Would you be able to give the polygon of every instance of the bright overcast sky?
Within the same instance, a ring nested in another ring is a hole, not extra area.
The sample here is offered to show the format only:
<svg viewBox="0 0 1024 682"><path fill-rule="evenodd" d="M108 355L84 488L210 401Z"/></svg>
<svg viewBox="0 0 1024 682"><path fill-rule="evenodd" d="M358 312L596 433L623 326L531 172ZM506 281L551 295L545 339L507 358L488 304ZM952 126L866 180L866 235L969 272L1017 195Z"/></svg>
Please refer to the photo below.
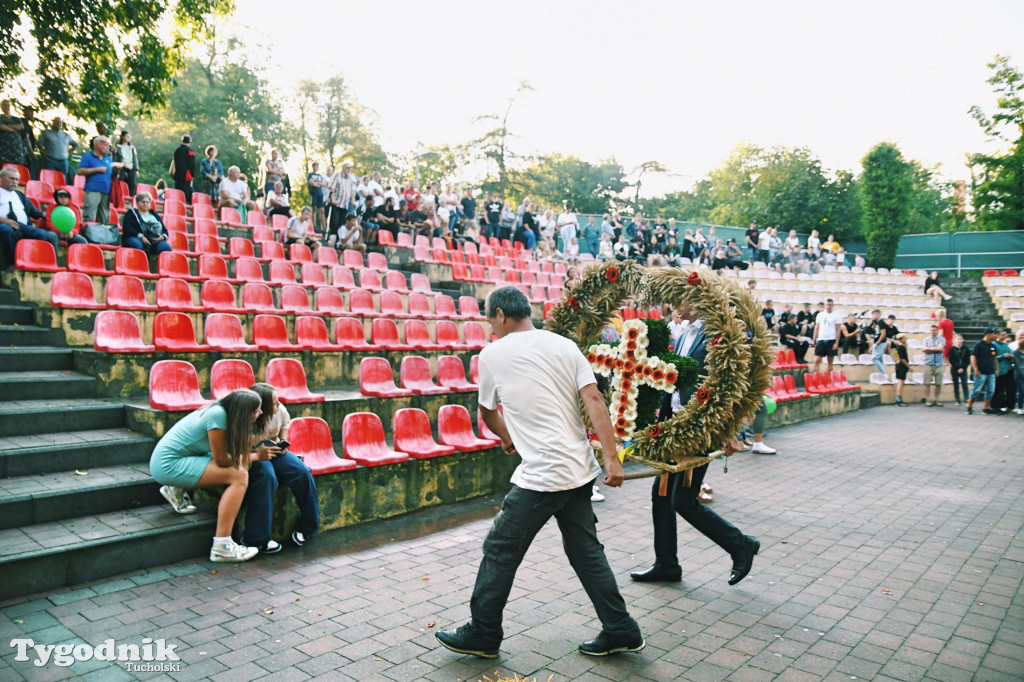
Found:
<svg viewBox="0 0 1024 682"><path fill-rule="evenodd" d="M359 101L379 113L382 138L386 151L406 154L419 144L460 143L484 129L472 123L473 116L501 111L521 78L534 86L515 106L508 127L521 137L512 148L524 152L575 154L590 161L612 157L628 168L654 158L681 175L660 189L685 188L717 166L738 142L809 147L828 168L858 169L861 156L878 141L894 140L908 157L941 165L947 178L966 178L965 153L982 150L981 130L966 112L973 103L994 109L986 65L997 53L1009 55L1016 67L1024 69L1024 1L777 0L565 2L561 0L502 2L443 0L432 2L325 3L311 0L237 0L240 19L253 25L274 48L267 78L284 92L302 76L321 80L341 72Z"/></svg>

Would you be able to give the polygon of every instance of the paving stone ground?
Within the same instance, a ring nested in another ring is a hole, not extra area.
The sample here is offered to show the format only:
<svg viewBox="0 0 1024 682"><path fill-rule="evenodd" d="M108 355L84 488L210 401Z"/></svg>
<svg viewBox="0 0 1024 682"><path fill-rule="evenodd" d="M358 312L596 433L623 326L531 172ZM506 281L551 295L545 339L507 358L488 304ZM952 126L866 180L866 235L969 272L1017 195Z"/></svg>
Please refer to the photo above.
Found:
<svg viewBox="0 0 1024 682"><path fill-rule="evenodd" d="M916 405L906 409L878 408L789 427L768 434L778 456L736 455L726 475L715 461L707 478L715 487L713 508L763 544L751 575L737 587L727 586L730 558L684 523L679 524L683 583L666 585L632 584L628 572L651 564L650 479L630 482L596 507L599 532L630 609L647 635L647 648L642 653L595 659L578 654L576 646L599 630L592 607L566 561L553 523L541 532L522 565L507 609L501 657L493 662L454 654L435 643L435 629L464 623L483 538L498 500L490 498L319 536L311 545L237 565L187 562L0 605L0 680L119 679L178 680L466 680L512 674L554 680L1020 680L1024 678L1024 418L965 415L951 406L930 409ZM140 644L143 637L164 638L181 658L179 672L127 673L122 665L94 660L65 667L18 662L9 641L27 637L41 644L120 642Z"/></svg>

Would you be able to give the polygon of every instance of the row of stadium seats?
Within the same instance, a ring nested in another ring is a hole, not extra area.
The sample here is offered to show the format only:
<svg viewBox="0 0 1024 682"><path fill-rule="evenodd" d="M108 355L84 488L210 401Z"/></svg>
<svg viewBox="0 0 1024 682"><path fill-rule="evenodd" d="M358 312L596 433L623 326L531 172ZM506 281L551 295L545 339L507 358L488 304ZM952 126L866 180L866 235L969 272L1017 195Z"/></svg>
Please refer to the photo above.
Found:
<svg viewBox="0 0 1024 682"><path fill-rule="evenodd" d="M472 356L470 373L474 383L467 382L461 358L454 356L440 356L437 365L437 385L433 381L427 360L421 356L404 356L400 366L400 387L395 385L391 364L385 357L364 357L360 363L359 384L361 394L382 398L407 397L414 395L432 395L453 392L476 392L478 388L478 356Z"/></svg>

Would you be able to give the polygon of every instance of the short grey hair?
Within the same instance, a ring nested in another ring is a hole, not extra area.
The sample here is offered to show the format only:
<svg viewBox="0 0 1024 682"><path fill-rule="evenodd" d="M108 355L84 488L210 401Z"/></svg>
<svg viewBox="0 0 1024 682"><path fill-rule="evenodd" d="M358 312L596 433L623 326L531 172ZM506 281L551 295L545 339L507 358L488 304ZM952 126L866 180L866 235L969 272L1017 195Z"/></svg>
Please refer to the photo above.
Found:
<svg viewBox="0 0 1024 682"><path fill-rule="evenodd" d="M530 318L532 314L532 309L528 298L520 290L513 286L503 286L493 290L487 297L485 308L487 317L492 318L496 316L497 310L501 309L506 317L516 321Z"/></svg>
<svg viewBox="0 0 1024 682"><path fill-rule="evenodd" d="M9 175L17 177L20 179L20 174L18 170L12 167L5 167L0 170L0 175Z"/></svg>

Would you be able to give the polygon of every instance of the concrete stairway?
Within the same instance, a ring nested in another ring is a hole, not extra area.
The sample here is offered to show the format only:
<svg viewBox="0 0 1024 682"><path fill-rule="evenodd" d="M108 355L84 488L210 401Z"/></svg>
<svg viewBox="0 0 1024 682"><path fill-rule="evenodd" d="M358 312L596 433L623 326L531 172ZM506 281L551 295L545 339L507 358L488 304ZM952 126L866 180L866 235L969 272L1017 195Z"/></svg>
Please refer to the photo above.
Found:
<svg viewBox="0 0 1024 682"><path fill-rule="evenodd" d="M1005 326L981 280L976 278L951 278L942 280L942 286L953 298L945 303L948 317L953 320L955 331L964 337L965 346L970 347L982 337L984 329L989 326Z"/></svg>
<svg viewBox="0 0 1024 682"><path fill-rule="evenodd" d="M121 403L97 399L97 379L74 371L72 350L64 347L58 330L33 326L33 307L22 305L13 291L0 288L0 540L0 600L166 563L205 552L213 529L212 515L200 513L187 518L174 514L160 496L148 472L148 459L155 441L125 428L125 408Z"/></svg>

